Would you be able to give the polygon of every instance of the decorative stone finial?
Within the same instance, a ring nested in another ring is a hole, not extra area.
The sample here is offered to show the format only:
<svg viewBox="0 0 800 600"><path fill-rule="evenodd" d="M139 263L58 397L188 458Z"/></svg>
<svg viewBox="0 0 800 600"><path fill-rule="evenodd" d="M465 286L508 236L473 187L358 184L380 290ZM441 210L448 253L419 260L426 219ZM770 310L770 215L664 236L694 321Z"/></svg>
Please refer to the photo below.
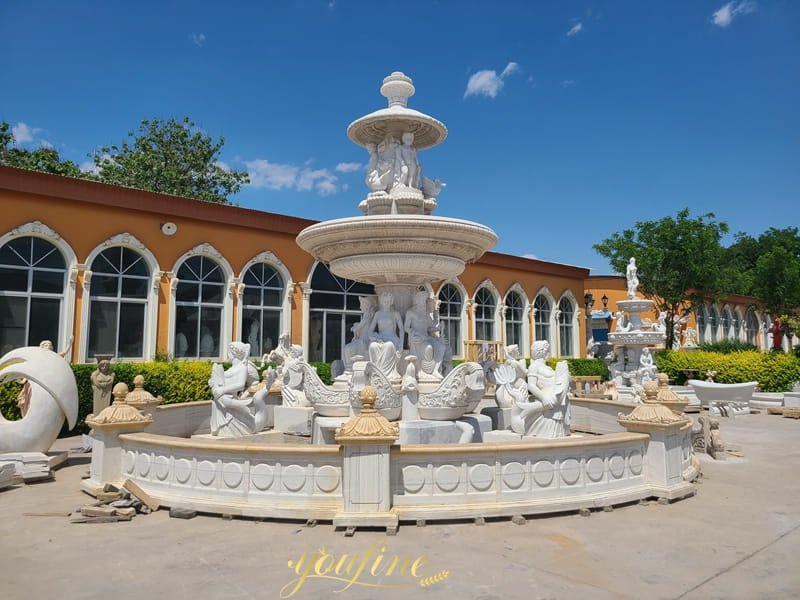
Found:
<svg viewBox="0 0 800 600"><path fill-rule="evenodd" d="M645 395L644 403L657 404L658 402L658 398L659 386L657 382L653 380L648 380L643 383L643 388Z"/></svg>
<svg viewBox="0 0 800 600"><path fill-rule="evenodd" d="M384 78L380 91L381 94L388 99L388 106L407 106L408 98L415 94L415 90L411 78L401 72L397 71Z"/></svg>
<svg viewBox="0 0 800 600"><path fill-rule="evenodd" d="M664 405L681 413L688 403L688 400L678 395L669 388L668 381L668 375L665 373L659 373L657 377L658 379L658 392L657 399L658 403Z"/></svg>
<svg viewBox="0 0 800 600"><path fill-rule="evenodd" d="M151 393L144 389L144 378L140 373L134 377L134 389L128 393L125 399L127 404L136 408L141 409L149 408L157 405L161 403L162 399L161 397L155 398Z"/></svg>
<svg viewBox="0 0 800 600"><path fill-rule="evenodd" d="M373 386L365 386L358 395L362 405L361 412L350 419L336 432L335 438L337 442L344 443L375 442L392 442L399 436L399 426L395 423L391 423L374 408L377 401L377 392Z"/></svg>
<svg viewBox="0 0 800 600"><path fill-rule="evenodd" d="M97 415L91 414L86 419L86 423L93 428L104 428L113 427L123 429L142 429L153 421L152 417L141 412L136 408L126 403L126 397L128 394L128 386L123 381L115 385L113 389L113 394L114 400L113 404L105 408Z"/></svg>

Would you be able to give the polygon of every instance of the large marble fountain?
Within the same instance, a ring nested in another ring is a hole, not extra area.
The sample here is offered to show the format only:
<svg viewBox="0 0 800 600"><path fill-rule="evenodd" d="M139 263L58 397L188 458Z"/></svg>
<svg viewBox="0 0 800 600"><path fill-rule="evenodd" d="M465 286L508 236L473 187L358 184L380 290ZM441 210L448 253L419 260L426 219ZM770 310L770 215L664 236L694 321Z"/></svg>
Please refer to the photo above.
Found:
<svg viewBox="0 0 800 600"><path fill-rule="evenodd" d="M400 520L512 516L609 506L653 496L674 499L693 494L697 465L691 446L691 421L657 402L654 394L627 414L615 416L613 433L594 431L591 425L570 427L570 378L567 362L547 366L547 342L534 342L530 367L517 348L508 347L504 364L465 362L453 367L450 344L441 331L430 285L454 278L498 241L494 231L478 223L434 215L444 184L424 171L419 155L444 141L448 131L441 121L407 106L415 90L410 78L396 71L384 79L380 90L389 105L356 120L347 129L349 139L368 150L367 194L357 207L364 214L315 224L298 234L297 243L338 276L374 285L375 295L361 297L361 315L332 369L333 383L324 383L287 334L268 357L261 378L245 342L233 342L229 349L230 368L214 365L209 383L211 402L150 407L151 418L143 418L139 410L121 410L125 393L115 394L115 405L88 419L95 439L91 476L82 486L88 493L129 480L165 506L258 517L327 519L342 527L373 526L395 528Z"/></svg>

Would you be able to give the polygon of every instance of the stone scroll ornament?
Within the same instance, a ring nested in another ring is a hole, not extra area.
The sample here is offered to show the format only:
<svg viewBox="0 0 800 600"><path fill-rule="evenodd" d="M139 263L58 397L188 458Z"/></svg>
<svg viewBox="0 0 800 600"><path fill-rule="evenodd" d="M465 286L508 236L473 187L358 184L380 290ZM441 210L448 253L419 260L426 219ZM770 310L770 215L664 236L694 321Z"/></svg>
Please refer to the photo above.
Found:
<svg viewBox="0 0 800 600"><path fill-rule="evenodd" d="M67 362L58 354L49 349L38 347L23 347L10 351L0 359L0 383L26 378L30 387L29 407L24 417L16 421L8 421L0 414L0 453L17 452L46 452L57 438L66 417L69 428L74 428L77 421L78 411L78 389L72 370Z"/></svg>

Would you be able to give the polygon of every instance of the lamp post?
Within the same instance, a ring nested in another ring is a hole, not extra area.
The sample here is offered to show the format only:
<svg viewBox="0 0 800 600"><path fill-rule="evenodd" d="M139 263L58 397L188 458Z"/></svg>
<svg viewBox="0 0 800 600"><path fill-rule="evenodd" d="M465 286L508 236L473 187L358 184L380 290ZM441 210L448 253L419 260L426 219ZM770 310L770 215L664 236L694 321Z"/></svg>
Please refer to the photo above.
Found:
<svg viewBox="0 0 800 600"><path fill-rule="evenodd" d="M592 308L594 304L594 298L591 291L585 293L584 298L584 302L586 317L586 332L587 346L592 338L591 321L592 318L591 313Z"/></svg>
<svg viewBox="0 0 800 600"><path fill-rule="evenodd" d="M607 309L608 301L609 299L607 295L605 293L601 298L601 299L603 306L604 309Z"/></svg>

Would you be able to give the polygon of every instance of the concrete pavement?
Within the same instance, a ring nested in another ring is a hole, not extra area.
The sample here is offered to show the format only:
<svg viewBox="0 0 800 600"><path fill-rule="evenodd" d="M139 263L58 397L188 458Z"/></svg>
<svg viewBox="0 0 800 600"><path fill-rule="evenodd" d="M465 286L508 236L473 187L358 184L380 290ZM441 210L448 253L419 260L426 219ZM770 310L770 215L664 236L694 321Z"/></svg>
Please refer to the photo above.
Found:
<svg viewBox="0 0 800 600"><path fill-rule="evenodd" d="M123 523L72 525L66 517L27 516L23 513L68 512L91 500L77 488L89 458L74 458L57 473L55 482L24 486L0 492L0 585L2 599L159 598L269 599L282 597L359 599L436 598L484 600L554 598L606 599L610 598L733 599L790 598L800 596L800 571L796 557L800 551L800 421L763 414L722 420L721 431L726 443L740 445L744 457L718 461L700 456L704 474L695 497L668 505L631 505L582 517L576 514L530 519L523 525L494 520L481 527L471 523L403 525L395 538L380 532L360 532L348 539L325 523L309 529L301 523L263 522L203 516L190 520L171 519L164 510ZM75 439L58 441L62 445L79 445ZM393 574L385 573L396 557Z"/></svg>

